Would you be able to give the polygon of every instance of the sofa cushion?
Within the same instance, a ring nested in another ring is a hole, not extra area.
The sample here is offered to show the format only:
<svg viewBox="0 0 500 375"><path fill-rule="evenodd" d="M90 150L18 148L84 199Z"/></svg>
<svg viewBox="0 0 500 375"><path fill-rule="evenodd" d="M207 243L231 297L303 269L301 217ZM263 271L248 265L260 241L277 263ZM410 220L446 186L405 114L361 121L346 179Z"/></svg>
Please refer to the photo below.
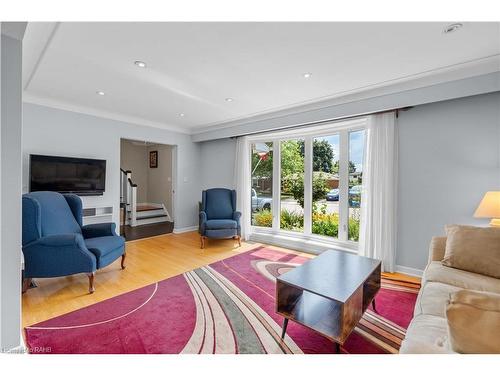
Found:
<svg viewBox="0 0 500 375"><path fill-rule="evenodd" d="M235 220L223 219L215 219L211 220L207 220L206 223L206 228L209 229L236 229L237 227L237 223Z"/></svg>
<svg viewBox="0 0 500 375"><path fill-rule="evenodd" d="M463 289L451 285L438 282L427 282L421 289L415 305L414 315L416 316L422 314L438 316L445 318L446 307L451 294Z"/></svg>
<svg viewBox="0 0 500 375"><path fill-rule="evenodd" d="M400 352L402 354L422 354L426 353L431 354L437 354L452 353L448 340L447 326L447 322L445 318L437 316L424 314L414 317L407 330L406 336L401 345Z"/></svg>
<svg viewBox="0 0 500 375"><path fill-rule="evenodd" d="M114 251L123 247L125 242L123 237L119 236L106 236L104 237L97 237L86 239L85 243L88 249L95 255L97 259L101 258Z"/></svg>
<svg viewBox="0 0 500 375"><path fill-rule="evenodd" d="M423 285L429 282L439 282L455 286L459 288L496 293L500 293L500 280L496 278L447 267L441 264L441 262L435 261L429 264L426 269L422 281Z"/></svg>
<svg viewBox="0 0 500 375"><path fill-rule="evenodd" d="M452 294L446 310L446 315L448 324L450 344L453 350L462 353L472 353L483 354L500 353L500 295L496 294L463 290L456 293Z"/></svg>
<svg viewBox="0 0 500 375"><path fill-rule="evenodd" d="M445 253L442 264L446 266L477 273L497 278L500 278L500 228L484 228L468 226L454 225L448 225L446 228L447 236Z"/></svg>

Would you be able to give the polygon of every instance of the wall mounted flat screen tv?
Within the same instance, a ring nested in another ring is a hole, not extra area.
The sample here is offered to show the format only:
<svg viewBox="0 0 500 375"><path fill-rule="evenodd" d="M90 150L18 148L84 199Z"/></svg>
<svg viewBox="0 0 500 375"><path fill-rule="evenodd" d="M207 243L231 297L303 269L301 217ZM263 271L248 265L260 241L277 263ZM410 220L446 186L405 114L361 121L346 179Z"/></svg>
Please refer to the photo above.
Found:
<svg viewBox="0 0 500 375"><path fill-rule="evenodd" d="M105 190L106 160L90 159L66 157L39 155L31 155L30 156L30 191L54 191L64 193L74 193L80 195L102 195Z"/></svg>

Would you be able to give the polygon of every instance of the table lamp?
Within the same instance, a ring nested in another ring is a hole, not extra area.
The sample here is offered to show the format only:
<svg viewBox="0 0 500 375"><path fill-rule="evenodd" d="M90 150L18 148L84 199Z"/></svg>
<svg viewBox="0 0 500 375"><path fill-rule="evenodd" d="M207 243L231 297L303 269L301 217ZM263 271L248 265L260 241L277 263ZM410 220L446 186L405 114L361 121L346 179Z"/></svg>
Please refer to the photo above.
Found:
<svg viewBox="0 0 500 375"><path fill-rule="evenodd" d="M474 217L481 218L491 218L490 226L495 227L500 227L500 191L488 191L484 196L474 214Z"/></svg>

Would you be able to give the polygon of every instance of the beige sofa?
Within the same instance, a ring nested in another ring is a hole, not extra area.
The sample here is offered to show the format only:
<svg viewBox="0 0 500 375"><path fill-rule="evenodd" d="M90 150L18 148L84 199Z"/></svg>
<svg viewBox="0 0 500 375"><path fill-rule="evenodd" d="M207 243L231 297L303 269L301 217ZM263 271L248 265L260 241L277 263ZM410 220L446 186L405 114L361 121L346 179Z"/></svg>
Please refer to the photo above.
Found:
<svg viewBox="0 0 500 375"><path fill-rule="evenodd" d="M451 293L464 289L487 292L500 293L500 279L443 266L441 262L444 256L446 243L446 237L434 237L431 242L429 254L429 261L422 278L422 285L418 295L414 311L414 316L407 330L406 336L402 343L400 350L400 354L437 353L453 353L448 339L447 322L445 312L447 303Z"/></svg>

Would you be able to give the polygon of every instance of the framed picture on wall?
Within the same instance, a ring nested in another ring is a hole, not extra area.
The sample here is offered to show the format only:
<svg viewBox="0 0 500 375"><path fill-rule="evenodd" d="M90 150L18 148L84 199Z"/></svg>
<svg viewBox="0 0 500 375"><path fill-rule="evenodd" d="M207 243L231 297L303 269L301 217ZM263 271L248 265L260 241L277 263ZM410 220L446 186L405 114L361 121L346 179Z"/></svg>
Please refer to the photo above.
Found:
<svg viewBox="0 0 500 375"><path fill-rule="evenodd" d="M150 151L149 156L149 167L152 168L157 168L158 166L158 151Z"/></svg>

